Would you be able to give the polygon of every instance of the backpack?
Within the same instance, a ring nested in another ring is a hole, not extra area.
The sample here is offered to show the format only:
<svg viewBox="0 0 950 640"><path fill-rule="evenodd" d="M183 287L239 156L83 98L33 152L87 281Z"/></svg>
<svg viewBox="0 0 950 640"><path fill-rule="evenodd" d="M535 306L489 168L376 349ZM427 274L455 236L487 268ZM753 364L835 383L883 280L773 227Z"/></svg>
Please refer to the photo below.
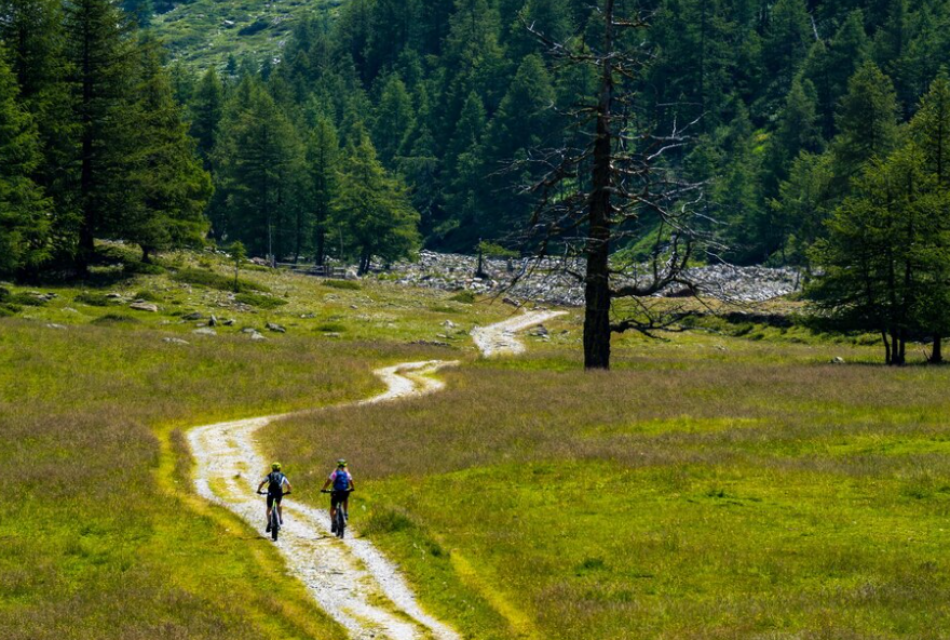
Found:
<svg viewBox="0 0 950 640"><path fill-rule="evenodd" d="M335 473L333 488L336 491L348 491L350 484L350 477L348 472L337 470Z"/></svg>
<svg viewBox="0 0 950 640"><path fill-rule="evenodd" d="M284 492L282 488L285 477L283 473L275 471L268 474L268 492L272 495L280 495Z"/></svg>

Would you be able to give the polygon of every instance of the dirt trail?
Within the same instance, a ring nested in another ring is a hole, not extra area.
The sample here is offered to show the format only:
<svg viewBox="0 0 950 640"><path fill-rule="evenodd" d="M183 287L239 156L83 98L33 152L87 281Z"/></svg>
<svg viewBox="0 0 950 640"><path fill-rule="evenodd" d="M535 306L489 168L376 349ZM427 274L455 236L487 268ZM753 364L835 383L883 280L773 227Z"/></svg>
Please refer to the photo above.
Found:
<svg viewBox="0 0 950 640"><path fill-rule="evenodd" d="M276 544L286 561L288 570L305 584L317 604L349 631L354 640L382 639L395 640L461 640L455 630L424 612L397 567L367 540L351 537L341 542L331 535L327 509L315 509L286 498L284 502L285 524L281 538ZM196 463L195 484L199 495L234 512L254 526L264 528L263 499L253 493L269 463L258 452L255 441L257 431L274 421L294 414L283 414L198 427L189 432L189 440ZM431 376L440 369L459 364L455 362L430 361L400 364L375 371L388 387L383 394L356 404L389 402L439 391L445 385ZM525 350L514 334L561 314L554 312L532 312L519 315L498 324L473 330L472 337L485 357L502 353L518 354Z"/></svg>

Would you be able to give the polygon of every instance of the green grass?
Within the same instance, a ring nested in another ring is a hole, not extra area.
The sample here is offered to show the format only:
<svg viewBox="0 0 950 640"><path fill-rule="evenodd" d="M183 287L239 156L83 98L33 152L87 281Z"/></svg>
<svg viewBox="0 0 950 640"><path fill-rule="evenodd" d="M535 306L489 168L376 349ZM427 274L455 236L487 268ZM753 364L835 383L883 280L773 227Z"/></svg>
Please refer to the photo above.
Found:
<svg viewBox="0 0 950 640"><path fill-rule="evenodd" d="M707 334L683 334L661 343L629 335L617 340L616 370L608 375L579 372L576 317L549 323L553 341L522 358L479 363L443 373L449 388L441 394L395 406L348 408L285 422L269 434L271 452L291 461L316 483L335 454L347 456L361 489L354 496L353 525L397 559L417 586L424 604L475 638L936 638L950 625L950 564L943 550L950 541L950 432L946 427L950 368L912 367L898 371L875 365L878 349L814 340L804 344ZM838 355L857 365L828 365Z"/></svg>
<svg viewBox="0 0 950 640"><path fill-rule="evenodd" d="M263 309L270 310L276 309L287 304L287 301L272 296L250 293L242 293L235 296L235 302Z"/></svg>
<svg viewBox="0 0 950 640"><path fill-rule="evenodd" d="M284 42L289 38L296 22L306 16L316 17L332 10L337 3L333 0L287 0L277 3L265 3L254 0L231 0L224 2L213 0L196 0L179 5L174 11L156 17L153 22L153 30L166 44L172 53L173 58L200 69L213 65L223 66L230 54L240 59L244 56L251 56L258 64L266 56L279 56Z"/></svg>

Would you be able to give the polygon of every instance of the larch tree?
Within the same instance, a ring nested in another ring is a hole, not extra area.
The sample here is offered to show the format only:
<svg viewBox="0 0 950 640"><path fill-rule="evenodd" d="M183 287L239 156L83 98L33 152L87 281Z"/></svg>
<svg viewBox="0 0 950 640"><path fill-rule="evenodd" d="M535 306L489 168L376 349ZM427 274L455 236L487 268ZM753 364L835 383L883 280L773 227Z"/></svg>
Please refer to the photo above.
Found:
<svg viewBox="0 0 950 640"><path fill-rule="evenodd" d="M50 255L49 235L51 219L51 202L45 198L41 188L31 179L42 160L40 152L39 135L30 115L18 102L18 91L15 77L6 62L6 52L0 45L0 274L13 274L21 270L40 266Z"/></svg>
<svg viewBox="0 0 950 640"><path fill-rule="evenodd" d="M687 141L680 127L661 135L652 128L636 84L652 55L641 47L641 36L649 26L645 14L615 0L602 0L592 18L586 41L556 42L543 33L533 31L559 64L588 66L599 76L594 102L581 104L572 115L573 123L562 145L533 152L526 161L544 176L529 189L537 204L529 229L528 242L537 256L564 255L570 259L566 269L583 281L585 289L584 363L587 370L610 369L612 335L635 329L647 332L665 325L665 321L647 301L672 283L690 287L685 271L695 247L688 196L696 191L695 186L683 183L661 162L666 153L683 147ZM648 218L655 243L646 263L621 261L614 254L616 248L644 238L644 223ZM637 312L620 312L615 303L625 299L634 302Z"/></svg>

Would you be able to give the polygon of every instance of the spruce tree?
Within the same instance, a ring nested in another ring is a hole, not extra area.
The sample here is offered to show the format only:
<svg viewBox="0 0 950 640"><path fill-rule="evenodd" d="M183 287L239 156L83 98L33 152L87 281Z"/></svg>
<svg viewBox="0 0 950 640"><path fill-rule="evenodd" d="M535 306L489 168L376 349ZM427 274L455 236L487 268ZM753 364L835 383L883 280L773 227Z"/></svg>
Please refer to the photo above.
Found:
<svg viewBox="0 0 950 640"><path fill-rule="evenodd" d="M219 78L216 69L212 67L202 77L191 104L192 123L191 134L196 140L198 152L205 162L206 167L210 167L210 160L211 154L215 147L220 123L223 116L223 106L224 98L223 89Z"/></svg>
<svg viewBox="0 0 950 640"><path fill-rule="evenodd" d="M140 67L137 88L136 116L132 121L136 129L134 153L126 161L134 167L132 185L136 192L134 205L121 217L119 230L122 238L140 245L146 263L154 252L171 247L200 246L208 229L204 213L212 192L210 175L203 169L195 151L194 141L188 136L179 105L175 102L169 78L163 67L157 41L145 40L139 49Z"/></svg>
<svg viewBox="0 0 950 640"><path fill-rule="evenodd" d="M68 55L73 64L70 80L73 91L73 106L79 128L79 146L78 209L81 215L76 264L81 273L86 273L95 251L94 240L97 234L109 231L109 225L120 219L135 193L129 186L131 168L125 158L135 144L128 136L134 135L134 127L127 121L132 115L134 56L127 23L118 7L109 0L76 0L66 5L66 40Z"/></svg>
<svg viewBox="0 0 950 640"><path fill-rule="evenodd" d="M393 73L386 81L380 98L373 130L373 138L376 143L380 159L388 169L395 169L395 159L405 153L408 140L415 126L414 107L403 80Z"/></svg>
<svg viewBox="0 0 950 640"><path fill-rule="evenodd" d="M0 274L11 274L24 269L39 267L50 255L49 237L51 217L51 203L44 197L42 189L31 179L41 162L39 135L30 115L18 102L18 90L16 80L6 61L6 52L0 45Z"/></svg>
<svg viewBox="0 0 950 640"><path fill-rule="evenodd" d="M355 137L359 141L349 144L342 166L337 196L333 203L333 224L342 230L351 252L359 261L359 273L368 273L373 258L380 258L388 262L407 256L419 246L420 240L418 231L419 215L412 207L407 189L398 179L388 175L379 160L369 136L365 131L357 131Z"/></svg>
<svg viewBox="0 0 950 640"><path fill-rule="evenodd" d="M312 215L313 250L316 264L322 266L326 262L328 226L333 210L333 204L337 194L339 140L336 129L328 117L320 116L309 137L306 155L310 194L310 204Z"/></svg>

